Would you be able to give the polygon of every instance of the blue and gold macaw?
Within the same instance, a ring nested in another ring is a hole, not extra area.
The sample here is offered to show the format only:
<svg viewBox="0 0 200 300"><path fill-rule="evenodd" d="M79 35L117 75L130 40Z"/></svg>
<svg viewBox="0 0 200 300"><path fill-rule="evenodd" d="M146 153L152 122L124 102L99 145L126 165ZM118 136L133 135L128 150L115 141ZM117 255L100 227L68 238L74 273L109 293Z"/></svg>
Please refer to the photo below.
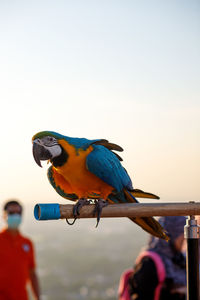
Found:
<svg viewBox="0 0 200 300"><path fill-rule="evenodd" d="M121 147L115 144L111 143L104 139L89 140L84 138L74 138L66 136L50 131L43 131L34 135L32 139L33 143L33 155L37 164L41 167L41 160L49 160L52 164L48 170L48 179L58 194L65 198L77 202L74 206L74 217L76 218L79 213L82 206L87 204L90 198L96 200L97 224L99 222L102 208L109 203L133 203L138 202L135 197L158 199L160 198L153 194L144 192L133 188L131 180L127 172L121 164L122 159L118 154L112 151L124 151ZM135 217L130 219L151 234L160 238L168 239L167 235L159 223L153 217Z"/></svg>

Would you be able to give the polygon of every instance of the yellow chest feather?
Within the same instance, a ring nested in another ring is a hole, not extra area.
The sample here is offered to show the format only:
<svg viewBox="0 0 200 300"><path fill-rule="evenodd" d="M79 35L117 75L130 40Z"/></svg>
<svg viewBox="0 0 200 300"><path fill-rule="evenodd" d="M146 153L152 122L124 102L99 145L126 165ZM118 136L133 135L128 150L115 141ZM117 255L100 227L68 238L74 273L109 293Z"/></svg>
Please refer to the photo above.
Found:
<svg viewBox="0 0 200 300"><path fill-rule="evenodd" d="M86 167L86 158L88 155L93 149L92 145L86 150L79 149L77 150L74 146L70 145L65 141L61 139L60 143L64 149L65 149L68 154L68 159L66 163L61 167L56 168L57 172L63 175L67 181L68 180L70 182L75 180L81 180L82 177L85 176L88 171Z"/></svg>
<svg viewBox="0 0 200 300"><path fill-rule="evenodd" d="M86 166L86 159L89 154L93 151L93 147L89 146L87 150L79 149L77 150L74 146L70 145L65 141L61 140L60 142L61 146L65 149L68 154L68 159L66 163L61 167L55 168L58 173L61 174L70 185L72 189L77 195L82 196L87 196L92 193L98 193L96 194L106 195L110 193L113 188L99 178L88 170Z"/></svg>

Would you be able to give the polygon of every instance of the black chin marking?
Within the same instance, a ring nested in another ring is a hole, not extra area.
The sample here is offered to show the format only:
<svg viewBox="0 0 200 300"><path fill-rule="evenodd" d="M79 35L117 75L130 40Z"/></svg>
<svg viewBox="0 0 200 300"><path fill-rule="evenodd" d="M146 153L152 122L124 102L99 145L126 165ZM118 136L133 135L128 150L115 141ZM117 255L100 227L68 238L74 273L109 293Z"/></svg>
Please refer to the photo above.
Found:
<svg viewBox="0 0 200 300"><path fill-rule="evenodd" d="M68 159L68 155L69 156L67 152L61 147L62 151L60 155L51 159L51 161L54 167L60 167L66 163Z"/></svg>

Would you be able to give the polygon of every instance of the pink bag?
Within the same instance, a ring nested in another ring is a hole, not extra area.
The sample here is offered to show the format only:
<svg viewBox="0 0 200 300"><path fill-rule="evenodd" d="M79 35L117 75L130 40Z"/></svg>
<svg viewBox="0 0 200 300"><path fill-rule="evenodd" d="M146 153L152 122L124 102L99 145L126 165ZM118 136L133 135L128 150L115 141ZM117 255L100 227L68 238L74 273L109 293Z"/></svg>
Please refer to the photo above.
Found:
<svg viewBox="0 0 200 300"><path fill-rule="evenodd" d="M158 284L155 290L154 296L154 300L159 300L160 294L161 289L165 279L165 268L163 263L162 260L158 254L152 251L142 251L137 258L135 263L138 264L145 257L149 257L153 260L156 267L158 278ZM119 292L119 300L131 300L129 290L129 278L133 275L134 271L133 269L128 269L122 273L120 280L118 294Z"/></svg>

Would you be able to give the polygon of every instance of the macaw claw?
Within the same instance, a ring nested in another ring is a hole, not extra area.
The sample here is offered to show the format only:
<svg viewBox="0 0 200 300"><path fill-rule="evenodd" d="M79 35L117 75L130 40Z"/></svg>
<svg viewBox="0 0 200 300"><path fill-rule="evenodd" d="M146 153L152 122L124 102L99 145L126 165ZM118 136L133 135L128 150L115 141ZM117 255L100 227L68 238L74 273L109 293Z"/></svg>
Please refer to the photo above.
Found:
<svg viewBox="0 0 200 300"><path fill-rule="evenodd" d="M67 218L66 220L67 224L69 225L73 225L75 222L77 218L74 218L74 219L71 224L68 220Z"/></svg>
<svg viewBox="0 0 200 300"><path fill-rule="evenodd" d="M101 198L100 198L96 200L95 207L93 214L95 216L97 213L97 220L96 227L98 226L100 219L103 207L104 207L108 205L108 202Z"/></svg>
<svg viewBox="0 0 200 300"><path fill-rule="evenodd" d="M73 206L73 212L74 218L77 218L78 215L80 215L80 209L85 205L91 204L90 203L90 201L86 198L80 198L77 203Z"/></svg>
<svg viewBox="0 0 200 300"><path fill-rule="evenodd" d="M80 210L84 205L88 205L90 202L91 201L87 200L87 198L80 198L77 203L73 206L73 213L74 219L71 224L68 220L67 218L66 221L68 225L73 225L75 222L77 218L80 214Z"/></svg>
<svg viewBox="0 0 200 300"><path fill-rule="evenodd" d="M89 200L86 198L80 198L77 203L73 206L73 213L74 219L72 223L69 222L67 218L66 221L69 225L73 225L75 222L77 218L80 214L80 209L85 205L86 205L90 204L90 200ZM100 220L103 207L107 206L108 204L108 202L101 198L95 200L95 208L93 212L93 216L95 216L97 213L97 221L96 226L97 228Z"/></svg>

